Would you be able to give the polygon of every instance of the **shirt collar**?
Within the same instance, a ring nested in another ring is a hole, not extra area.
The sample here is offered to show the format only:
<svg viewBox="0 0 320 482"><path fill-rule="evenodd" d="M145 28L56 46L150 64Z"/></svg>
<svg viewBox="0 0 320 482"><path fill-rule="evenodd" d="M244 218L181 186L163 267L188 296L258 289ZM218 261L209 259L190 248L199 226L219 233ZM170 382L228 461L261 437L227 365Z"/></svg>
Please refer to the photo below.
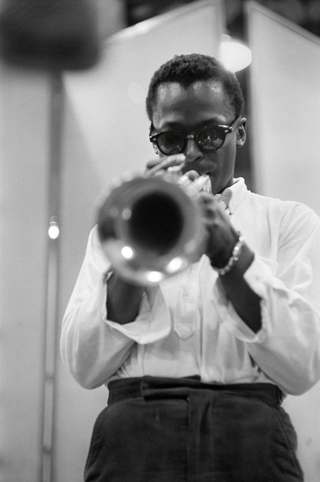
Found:
<svg viewBox="0 0 320 482"><path fill-rule="evenodd" d="M226 207L230 213L232 215L236 210L246 196L247 190L244 179L240 177L241 178L235 178L232 185L225 189L222 193L215 196L218 201L223 203Z"/></svg>

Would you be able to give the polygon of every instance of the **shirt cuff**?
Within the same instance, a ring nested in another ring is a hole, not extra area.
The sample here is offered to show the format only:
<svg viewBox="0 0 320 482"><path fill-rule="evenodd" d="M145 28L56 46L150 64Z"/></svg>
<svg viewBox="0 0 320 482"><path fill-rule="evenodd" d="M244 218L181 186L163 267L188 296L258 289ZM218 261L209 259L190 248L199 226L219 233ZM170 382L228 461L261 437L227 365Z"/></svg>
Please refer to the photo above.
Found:
<svg viewBox="0 0 320 482"><path fill-rule="evenodd" d="M104 310L105 315L104 317L105 323L117 331L123 334L137 343L143 345L153 343L168 336L172 328L171 316L168 309L165 305L161 291L158 288L152 301L152 309L150 306L150 293L144 293L138 317L132 322L124 324L120 324L107 319L106 308L106 294L105 296ZM106 286L103 290L106 292Z"/></svg>

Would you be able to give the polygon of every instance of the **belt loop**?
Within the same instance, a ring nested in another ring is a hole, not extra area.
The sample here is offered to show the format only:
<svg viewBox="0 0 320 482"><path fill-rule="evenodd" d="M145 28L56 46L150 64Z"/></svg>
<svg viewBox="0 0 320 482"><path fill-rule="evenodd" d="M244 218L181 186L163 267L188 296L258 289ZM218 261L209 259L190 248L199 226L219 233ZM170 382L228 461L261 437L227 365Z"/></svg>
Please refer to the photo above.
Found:
<svg viewBox="0 0 320 482"><path fill-rule="evenodd" d="M143 398L144 397L145 383L145 377L143 377L145 376L141 377L140 383L139 384L140 394Z"/></svg>
<svg viewBox="0 0 320 482"><path fill-rule="evenodd" d="M277 386L276 385L277 391L277 396L279 405L283 405L282 404L284 398L283 393L279 387Z"/></svg>

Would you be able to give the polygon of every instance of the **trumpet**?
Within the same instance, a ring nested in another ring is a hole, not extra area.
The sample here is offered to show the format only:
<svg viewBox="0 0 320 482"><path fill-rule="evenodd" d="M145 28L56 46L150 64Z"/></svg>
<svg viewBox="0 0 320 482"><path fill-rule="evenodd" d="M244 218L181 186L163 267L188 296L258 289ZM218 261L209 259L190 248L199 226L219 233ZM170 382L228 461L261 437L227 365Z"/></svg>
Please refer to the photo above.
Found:
<svg viewBox="0 0 320 482"><path fill-rule="evenodd" d="M205 235L200 208L195 200L197 194L191 182L189 188L185 189L178 183L159 177L146 177L131 175L127 179L121 180L111 190L100 206L97 219L98 233L102 249L116 271L125 279L139 285L153 285L184 270L191 263L198 261L203 252ZM211 181L207 176L202 176L197 181L198 191Z"/></svg>

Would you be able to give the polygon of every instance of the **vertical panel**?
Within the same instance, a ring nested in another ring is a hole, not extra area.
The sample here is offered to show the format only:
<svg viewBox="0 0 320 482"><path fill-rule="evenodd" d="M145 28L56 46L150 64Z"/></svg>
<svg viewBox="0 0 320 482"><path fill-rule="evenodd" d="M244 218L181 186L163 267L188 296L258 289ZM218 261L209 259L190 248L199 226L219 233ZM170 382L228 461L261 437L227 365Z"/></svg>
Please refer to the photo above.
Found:
<svg viewBox="0 0 320 482"><path fill-rule="evenodd" d="M44 318L44 310L46 259L47 170L47 148L49 101L50 97L47 75L8 67L1 63L0 68L0 215L1 222L0 241L0 390L0 480L4 482L35 482L39 480L40 457L40 439Z"/></svg>
<svg viewBox="0 0 320 482"><path fill-rule="evenodd" d="M319 192L320 168L319 156L320 150L320 39L254 3L250 2L248 6L248 27L249 41L253 56L253 62L251 66L251 99L252 109L249 129L252 133L253 157L257 190L263 194L284 199L290 199L304 202L320 214L320 199ZM315 482L319 479L320 461L320 384L301 397L288 397L285 405L291 416L298 433L299 443L299 456L303 466L307 482Z"/></svg>
<svg viewBox="0 0 320 482"><path fill-rule="evenodd" d="M319 161L320 143L319 129L320 121L320 39L292 23L252 2L248 6L248 26L249 40L253 55L253 62L251 66L252 120L251 126L257 187L261 193L283 198L298 200L307 204L320 214L320 200L318 184L320 176L320 165Z"/></svg>
<svg viewBox="0 0 320 482"><path fill-rule="evenodd" d="M63 190L62 207L63 211L61 243L62 252L61 269L61 316L68 300L82 261L89 231L95 221L95 202L101 189L110 183L111 179L127 170L142 170L147 162L154 154L148 139L148 123L144 105L147 87L152 74L161 64L176 54L195 52L217 55L224 22L221 1L207 1L192 4L124 30L110 39L105 46L103 58L96 68L84 73L65 75L66 105ZM106 406L107 392L105 387L90 392L78 386L60 362L59 369L59 389L57 406L55 482L77 482L81 480L94 420L102 408Z"/></svg>

